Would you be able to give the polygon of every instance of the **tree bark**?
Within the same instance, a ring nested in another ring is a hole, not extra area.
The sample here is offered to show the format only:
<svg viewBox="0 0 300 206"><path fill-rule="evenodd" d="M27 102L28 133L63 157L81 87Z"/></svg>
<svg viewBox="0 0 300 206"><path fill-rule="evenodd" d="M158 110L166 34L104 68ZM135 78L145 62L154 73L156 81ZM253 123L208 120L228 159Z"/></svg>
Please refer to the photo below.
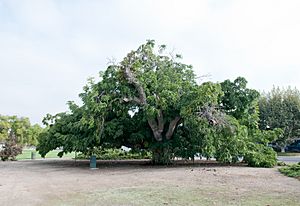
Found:
<svg viewBox="0 0 300 206"><path fill-rule="evenodd" d="M152 131L155 139L158 141L162 141L162 132L161 132L155 119L148 119L148 123L151 128Z"/></svg>
<svg viewBox="0 0 300 206"><path fill-rule="evenodd" d="M170 122L168 130L166 134L166 139L168 140L172 138L174 132L177 125L181 118L178 116Z"/></svg>
<svg viewBox="0 0 300 206"><path fill-rule="evenodd" d="M158 115L157 116L158 124L158 128L161 133L163 132L164 128L164 122L162 110L160 108Z"/></svg>
<svg viewBox="0 0 300 206"><path fill-rule="evenodd" d="M132 72L129 67L125 67L123 68L125 77L129 83L133 84L133 85L137 91L139 95L140 104L145 105L147 104L146 97L146 95L144 89L140 83L136 78L134 74Z"/></svg>
<svg viewBox="0 0 300 206"><path fill-rule="evenodd" d="M171 163L172 155L172 154L169 148L167 147L157 147L159 148L155 148L152 152L152 163L156 165L164 165L169 164Z"/></svg>
<svg viewBox="0 0 300 206"><path fill-rule="evenodd" d="M134 98L129 97L128 99L128 97L124 97L123 100L123 101L128 102L134 102L140 105L142 104L141 100L137 97L132 97Z"/></svg>

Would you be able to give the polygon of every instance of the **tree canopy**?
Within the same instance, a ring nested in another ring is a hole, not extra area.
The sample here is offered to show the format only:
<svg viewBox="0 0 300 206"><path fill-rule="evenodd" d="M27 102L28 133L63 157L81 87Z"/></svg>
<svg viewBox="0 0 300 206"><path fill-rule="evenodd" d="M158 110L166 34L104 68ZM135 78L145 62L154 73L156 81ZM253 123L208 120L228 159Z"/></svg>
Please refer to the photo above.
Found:
<svg viewBox="0 0 300 206"><path fill-rule="evenodd" d="M260 114L260 128L263 130L269 129L280 128L283 130L283 136L282 134L275 143L284 151L285 146L291 143L296 139L300 138L300 94L299 90L290 88L284 89L276 88L274 87L271 91L262 95L259 102Z"/></svg>
<svg viewBox="0 0 300 206"><path fill-rule="evenodd" d="M266 139L258 130L258 92L247 88L247 81L243 78L238 78L233 82L227 80L221 83L205 82L201 84L197 83L196 78L191 65L182 63L181 56L168 53L165 45L156 46L154 41L150 40L136 50L129 52L121 62L110 64L105 71L100 72L100 81L91 78L80 95L83 105L79 106L72 102L68 102L70 111L53 115L48 115L44 118L44 122L49 129L40 135L38 150L43 156L49 151L58 147L63 147L63 151L60 155L67 152L78 151L87 153L96 148L107 148L127 146L135 150L144 150L151 151L153 162L167 164L174 157L194 158L195 154L207 157L214 157L223 162L235 162L240 157L247 155L250 148L253 152L258 144L264 148ZM261 136L259 141L255 137Z"/></svg>
<svg viewBox="0 0 300 206"><path fill-rule="evenodd" d="M3 142L10 138L13 135L16 139L16 143L20 145L37 145L37 140L40 133L42 132L43 128L38 125L39 124L31 125L29 118L24 117L10 116L8 116L0 115L0 142Z"/></svg>

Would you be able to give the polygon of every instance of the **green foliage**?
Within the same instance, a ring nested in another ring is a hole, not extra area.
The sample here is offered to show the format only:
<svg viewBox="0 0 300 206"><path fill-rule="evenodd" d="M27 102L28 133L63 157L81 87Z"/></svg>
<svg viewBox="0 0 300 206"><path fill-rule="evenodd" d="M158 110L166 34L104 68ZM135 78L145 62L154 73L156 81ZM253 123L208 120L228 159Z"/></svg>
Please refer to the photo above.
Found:
<svg viewBox="0 0 300 206"><path fill-rule="evenodd" d="M227 139L217 138L223 145L217 149L224 161L228 161L233 157L234 161L238 157L244 157L244 161L250 166L257 167L272 167L276 165L276 153L270 148L267 145L271 142L281 137L282 133L281 129L274 128L274 130L262 131L258 129L259 117L259 111L258 102L259 94L257 91L247 88L247 82L243 77L239 77L231 83L228 79L221 84L224 95L221 99L220 105L227 114L235 118L238 122L234 122L235 128L235 133L229 134ZM224 131L221 133L221 137L228 132ZM240 147L233 146L238 144ZM237 154L232 156L232 154Z"/></svg>
<svg viewBox="0 0 300 206"><path fill-rule="evenodd" d="M208 157L213 157L216 153L216 149L215 140L220 131L210 125L208 119L211 118L213 119L214 114L207 113L209 114L202 116L203 110L208 108L207 104L215 105L218 103L218 99L222 94L220 85L209 82L201 85L195 91L190 93L186 100L187 104L182 107L181 114L184 118L181 125L178 126L173 138L169 143L168 147L172 147L167 151L172 151L173 156L194 159L195 154L210 158ZM196 97L202 97L200 98L194 98Z"/></svg>
<svg viewBox="0 0 300 206"><path fill-rule="evenodd" d="M116 149L112 148L105 149L99 148L95 148L87 154L80 154L79 153L78 158L83 159L89 159L91 154L96 155L96 158L100 160L116 160L135 159L150 159L151 157L151 153L144 151L132 151L134 150L127 151L129 152L120 149Z"/></svg>
<svg viewBox="0 0 300 206"><path fill-rule="evenodd" d="M207 122L200 118L196 117L186 119L183 125L179 127L175 135L173 140L171 141L174 155L174 157L180 157L188 159L190 158L193 159L196 154L207 157L212 157L215 152L215 149L212 144L214 140L213 131L209 126Z"/></svg>
<svg viewBox="0 0 300 206"><path fill-rule="evenodd" d="M100 143L97 139L98 138L94 135L96 128L92 127L87 123L83 123L81 122L83 115L82 109L78 107L71 113L60 113L54 116L48 115L44 120L47 126L47 128L44 132L39 135L39 143L37 149L43 158L50 151L63 146L63 151L58 155L61 156L65 153L78 152L84 152L96 146ZM74 106L73 103L70 107ZM84 138L88 136L90 138Z"/></svg>
<svg viewBox="0 0 300 206"><path fill-rule="evenodd" d="M0 157L2 161L12 160L16 160L16 156L22 153L22 147L16 144L15 140L14 139L10 139L6 141L2 149L0 149Z"/></svg>
<svg viewBox="0 0 300 206"><path fill-rule="evenodd" d="M156 48L153 40L146 43L142 45L136 50L129 53L120 63L109 65L107 69L100 74L100 81L96 84L93 79L89 79L88 83L84 88L84 92L80 94L84 106L78 107L73 103L69 104L70 112L46 117L44 122L48 125L48 130L40 136L40 143L38 149L43 156L49 151L58 147L62 147L64 152L74 151L80 151L84 153L94 147L100 146L104 148L128 146L134 149L145 149L156 151L162 143L170 141L173 137L177 126L183 118L182 114L189 112L193 112L195 108L188 111L189 105L188 98L191 98L191 93L198 93L202 88L196 84L194 73L190 65L183 64L179 60L179 56L173 57L165 52L165 46L159 47L159 51L155 52ZM198 102L208 102L210 93L204 96L199 96ZM170 129L172 120L177 120L174 124L174 129Z"/></svg>
<svg viewBox="0 0 300 206"><path fill-rule="evenodd" d="M217 134L216 132L215 143L216 152L215 156L217 160L221 162L232 163L238 162L240 157L243 157L246 152L248 148L248 132L247 127L239 124L235 119L231 119L231 124L230 126L226 126L220 129L220 130Z"/></svg>
<svg viewBox="0 0 300 206"><path fill-rule="evenodd" d="M251 150L248 150L244 157L244 161L250 166L253 167L265 167L269 168L270 167L274 167L277 163L277 156L275 151L271 148L265 146L261 144L253 144Z"/></svg>
<svg viewBox="0 0 300 206"><path fill-rule="evenodd" d="M265 93L261 97L259 102L260 114L260 128L264 130L267 129L281 128L283 131L283 135L278 138L276 142L278 146L280 146L283 150L286 145L291 143L300 136L300 92L296 88L294 89L289 88L285 89L276 88L274 87L271 92Z"/></svg>
<svg viewBox="0 0 300 206"><path fill-rule="evenodd" d="M16 142L21 145L30 145L32 146L37 145L37 139L39 135L43 130L43 128L36 124L35 125L31 125L29 119L23 117L19 118L16 116L4 116L0 115L0 142L5 140L9 138L9 134L12 133L14 134L16 138Z"/></svg>
<svg viewBox="0 0 300 206"><path fill-rule="evenodd" d="M277 166L287 166L287 164L285 162L279 161L277 162Z"/></svg>
<svg viewBox="0 0 300 206"><path fill-rule="evenodd" d="M1 142L7 139L9 134L9 131L11 127L11 122L10 124L9 118L8 116L4 116L0 115L0 142Z"/></svg>
<svg viewBox="0 0 300 206"><path fill-rule="evenodd" d="M221 83L222 91L224 92L224 96L221 99L221 106L228 115L232 116L238 120L244 125L251 129L258 129L258 119L259 121L258 112L258 101L259 93L255 90L247 88L247 83L246 79L242 77L239 77L233 81L227 80Z"/></svg>
<svg viewBox="0 0 300 206"><path fill-rule="evenodd" d="M293 177L300 178L300 163L296 164L294 164L286 166L287 167L279 168L279 170L280 172L289 177Z"/></svg>
<svg viewBox="0 0 300 206"><path fill-rule="evenodd" d="M261 130L257 130L251 131L251 135L248 143L247 144L248 149L246 153L245 152L244 160L249 166L254 167L272 167L276 165L277 163L277 155L275 151L271 148L267 146L269 143L276 140L277 138L281 136L283 131L280 129L277 129L273 130L267 130L269 131Z"/></svg>
<svg viewBox="0 0 300 206"><path fill-rule="evenodd" d="M29 128L27 132L26 146L27 145L36 146L38 143L38 139L39 135L45 130L40 126L41 125L35 124L30 127Z"/></svg>

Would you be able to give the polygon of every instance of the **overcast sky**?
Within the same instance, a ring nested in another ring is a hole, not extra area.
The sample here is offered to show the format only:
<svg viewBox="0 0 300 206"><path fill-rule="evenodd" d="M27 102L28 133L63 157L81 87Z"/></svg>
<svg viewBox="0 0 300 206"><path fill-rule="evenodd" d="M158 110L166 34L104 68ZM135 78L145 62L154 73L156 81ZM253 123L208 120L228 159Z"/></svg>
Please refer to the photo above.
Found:
<svg viewBox="0 0 300 206"><path fill-rule="evenodd" d="M211 75L207 80L214 81L232 80L239 76L243 76L249 81L249 87L259 90L269 91L273 85L280 86L289 86L300 88L300 0L251 0L247 1L235 0L200 0L185 0L179 1L155 0L114 0L100 1L84 0L80 1L72 0L58 0L54 1L40 0L0 0L0 114L26 116L30 118L32 123L40 123L47 112L53 114L67 110L66 101L71 100L79 101L78 96L88 77L97 76L98 72L106 68L108 60L114 57L119 62L130 50L135 49L147 39L155 39L158 44L166 44L170 50L183 55L183 62L193 65L197 75Z"/></svg>

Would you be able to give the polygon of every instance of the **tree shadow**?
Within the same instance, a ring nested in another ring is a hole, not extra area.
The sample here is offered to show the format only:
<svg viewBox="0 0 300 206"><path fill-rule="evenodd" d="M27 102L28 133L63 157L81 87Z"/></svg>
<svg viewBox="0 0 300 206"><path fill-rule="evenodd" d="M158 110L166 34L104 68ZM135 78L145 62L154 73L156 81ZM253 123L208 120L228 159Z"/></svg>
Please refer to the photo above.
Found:
<svg viewBox="0 0 300 206"><path fill-rule="evenodd" d="M214 160L197 160L193 161L179 160L172 161L172 163L168 165L153 165L151 160L142 159L144 160L97 160L97 169L110 169L114 170L115 169L121 170L132 169L153 169L176 168L181 168L188 167L186 168L197 167L204 168L211 167L209 168L220 167L243 167L248 166L244 163L240 163L230 164L220 163ZM75 169L90 170L89 160L60 159L45 159L43 160L36 160L26 161L31 164L27 166L35 167L57 169Z"/></svg>

